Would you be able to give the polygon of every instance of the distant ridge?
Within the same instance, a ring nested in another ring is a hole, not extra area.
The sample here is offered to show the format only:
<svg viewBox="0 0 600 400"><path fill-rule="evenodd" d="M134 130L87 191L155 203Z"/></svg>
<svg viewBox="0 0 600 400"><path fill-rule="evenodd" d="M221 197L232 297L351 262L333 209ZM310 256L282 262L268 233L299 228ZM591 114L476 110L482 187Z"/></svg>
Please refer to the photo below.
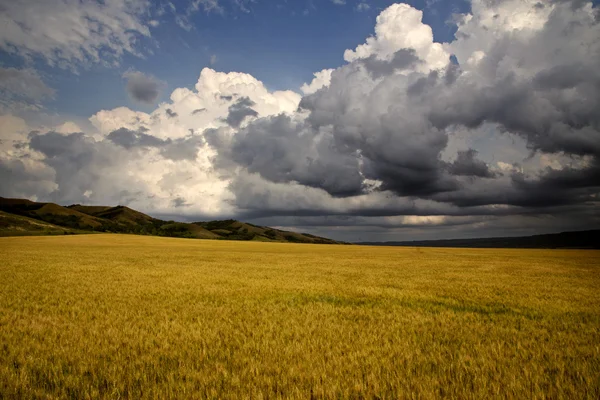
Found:
<svg viewBox="0 0 600 400"><path fill-rule="evenodd" d="M105 232L202 239L216 239L250 241L334 244L342 243L333 240L308 234L285 231L272 228L259 226L235 220L212 221L191 223L160 220L125 206L91 206L76 204L65 207L54 203L41 203L23 199L0 198L0 236L72 234L96 232Z"/></svg>
<svg viewBox="0 0 600 400"><path fill-rule="evenodd" d="M577 231L518 237L503 237L464 239L434 240L411 241L369 242L364 242L356 243L363 245L388 246L440 247L477 248L517 248L574 249L600 249L600 230L589 230L585 231Z"/></svg>

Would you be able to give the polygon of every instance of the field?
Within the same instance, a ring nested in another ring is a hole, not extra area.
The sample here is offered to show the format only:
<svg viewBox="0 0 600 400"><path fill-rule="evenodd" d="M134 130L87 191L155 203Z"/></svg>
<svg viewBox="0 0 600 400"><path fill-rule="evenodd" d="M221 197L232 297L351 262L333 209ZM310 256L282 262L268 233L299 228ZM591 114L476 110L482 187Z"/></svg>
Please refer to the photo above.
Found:
<svg viewBox="0 0 600 400"><path fill-rule="evenodd" d="M72 236L0 238L0 398L122 398L420 398L553 398L600 399L600 251L564 250L435 249L215 241L101 234Z"/></svg>

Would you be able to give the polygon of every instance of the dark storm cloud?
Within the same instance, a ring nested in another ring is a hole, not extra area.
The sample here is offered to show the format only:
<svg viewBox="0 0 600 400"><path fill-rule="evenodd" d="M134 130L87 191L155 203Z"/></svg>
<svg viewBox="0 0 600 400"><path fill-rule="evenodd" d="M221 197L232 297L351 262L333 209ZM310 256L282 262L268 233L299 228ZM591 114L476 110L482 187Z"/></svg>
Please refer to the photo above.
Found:
<svg viewBox="0 0 600 400"><path fill-rule="evenodd" d="M349 241L390 241L432 239L465 238L513 236L513 235L524 236L536 234L587 229L597 229L600 222L600 213L591 213L587 210L554 210L556 215L539 214L531 215L508 215L500 218L493 216L477 216L449 217L439 221L416 223L409 220L399 220L395 218L363 218L358 216L288 217L266 217L248 221L258 225L275 226L332 238Z"/></svg>
<svg viewBox="0 0 600 400"><path fill-rule="evenodd" d="M197 155L198 148L202 146L204 142L203 138L199 136L195 136L191 135L187 137L173 140L169 139L163 140L142 132L136 132L125 128L121 128L110 133L107 137L108 140L117 145L129 150L137 148L159 148L162 156L173 161L190 160L194 160Z"/></svg>
<svg viewBox="0 0 600 400"><path fill-rule="evenodd" d="M259 174L269 181L283 183L295 182L312 187L323 188L336 197L360 193L362 189L362 180L358 167L358 158L349 157L337 151L329 136L324 136L322 141L315 143L315 132L309 130L302 132L304 125L295 123L288 116L280 115L275 117L264 118L256 121L240 131L229 143L222 140L216 131L208 132L207 137L208 142L220 151L216 162L221 166L226 166L231 162L246 167L249 172Z"/></svg>
<svg viewBox="0 0 600 400"><path fill-rule="evenodd" d="M55 171L55 181L58 187L50 196L51 200L67 203L76 203L84 201L83 193L90 189L98 182L105 182L110 179L107 172L114 166L121 165L120 160L125 157L125 151L121 150L110 142L97 142L93 139L87 137L82 133L75 133L68 135L64 135L54 132L49 132L44 134L36 133L31 134L29 144L30 148L39 152L45 156L44 163ZM120 178L127 179L126 175Z"/></svg>
<svg viewBox="0 0 600 400"><path fill-rule="evenodd" d="M161 147L167 145L167 142L142 132L136 132L125 128L121 128L110 133L106 138L116 144L128 149L136 147Z"/></svg>
<svg viewBox="0 0 600 400"><path fill-rule="evenodd" d="M371 75L375 79L392 74L396 70L412 67L421 61L416 55L415 49L402 49L395 52L391 60L380 60L374 54L360 61Z"/></svg>
<svg viewBox="0 0 600 400"><path fill-rule="evenodd" d="M46 170L38 171L31 171L24 163L25 159L0 159L0 193L6 197L28 197L43 196L53 189L51 189L54 177L51 172Z"/></svg>
<svg viewBox="0 0 600 400"><path fill-rule="evenodd" d="M440 153L446 146L448 139L445 132L433 126L422 113L417 104L413 110L407 112L407 98L401 91L410 84L405 76L393 75L384 77L381 83L369 94L357 96L350 96L351 90L346 87L346 75L357 80L369 79L350 65L333 72L331 87L301 99L301 107L310 112L307 122L314 131L331 125L335 149L348 156L360 155L361 171L364 178L381 181L380 189L393 191L401 196L417 196L452 190L456 187L456 183L443 171L443 164L440 160ZM386 107L378 107L382 98L386 98Z"/></svg>
<svg viewBox="0 0 600 400"><path fill-rule="evenodd" d="M594 75L594 71L591 71L579 64L574 63L569 65L560 65L538 72L533 79L534 88L542 90L561 89L566 89L575 87L583 83L589 83L589 77Z"/></svg>
<svg viewBox="0 0 600 400"><path fill-rule="evenodd" d="M224 120L231 126L237 128L239 127L241 123L246 117L251 116L255 117L259 115L255 110L250 108L256 104L248 97L242 97L229 107L228 111L229 111L227 118Z"/></svg>
<svg viewBox="0 0 600 400"><path fill-rule="evenodd" d="M191 161L197 159L198 150L204 143L204 139L199 136L187 136L189 137L172 140L168 139L168 144L162 148L160 152L163 157L175 161L181 161L186 160Z"/></svg>
<svg viewBox="0 0 600 400"><path fill-rule="evenodd" d="M512 176L513 185L521 193L525 193L528 195L522 197L519 205L535 207L544 207L563 204L573 204L597 201L597 194L600 188L600 163L596 160L594 164L582 169L566 168L559 170L549 168L540 175L538 179L528 179L519 173Z"/></svg>
<svg viewBox="0 0 600 400"><path fill-rule="evenodd" d="M459 207L477 207L499 204L518 207L544 207L588 201L582 188L573 188L553 196L551 188L560 183L546 174L521 181L518 176L502 176L477 157L474 150L459 152L452 163L441 162L441 153L448 143L447 128L457 125L475 129L486 123L496 123L501 130L522 136L532 151L596 157L600 154L600 90L598 68L600 51L589 51L589 45L581 44L581 51L572 43L587 43L598 30L597 22L584 14L577 16L580 20L573 24L571 7L557 7L544 28L525 41L516 36L500 38L486 52L474 71L465 74L457 63L450 61L445 69L422 74L396 75L398 69L414 67L419 61L413 50L403 49L395 53L391 61L383 61L372 55L337 69L332 74L331 85L301 99L299 110L308 113L307 122L285 127L276 119L253 121L231 144L229 159L271 182L279 183L290 182L323 189L333 196L351 196L365 191L364 179L380 182L378 189L392 191L397 195L429 199ZM518 72L519 68L532 68L533 78ZM348 182L342 191L333 181ZM500 71L498 66L512 63L506 72ZM300 154L310 157L311 163L303 163ZM286 145L278 144L278 137L285 137ZM590 187L591 179L583 179L584 187ZM369 80L380 79L375 87ZM309 178L318 173L319 179ZM361 73L363 67L368 74Z"/></svg>
<svg viewBox="0 0 600 400"><path fill-rule="evenodd" d="M190 205L184 198L180 197L176 197L176 198L172 200L172 206L176 208L178 208L190 206Z"/></svg>
<svg viewBox="0 0 600 400"><path fill-rule="evenodd" d="M383 216L379 217L368 217L353 215L328 215L326 216L304 216L266 217L253 219L252 222L259 225L274 226L280 225L306 228L315 227L371 227L388 229L391 228L396 228L401 224L403 229L427 225L432 226L457 226L471 224L484 221L491 221L497 218L494 216L452 216L441 219L432 218L429 223L425 218L420 223L418 219L412 218L403 219L402 216L396 218Z"/></svg>
<svg viewBox="0 0 600 400"><path fill-rule="evenodd" d="M448 193L440 193L430 197L435 201L452 204L458 207L465 208L492 205L502 205L533 208L543 212L549 212L548 208L560 206L573 206L579 204L591 204L597 201L600 190L600 168L596 162L590 166L578 169L568 167L560 170L548 168L536 177L527 176L519 172L513 172L508 181L504 180L491 180L482 181L470 187L466 186L458 190Z"/></svg>
<svg viewBox="0 0 600 400"><path fill-rule="evenodd" d="M136 101L147 104L154 104L158 98L164 84L153 77L137 71L128 71L123 76L127 81L127 90L131 98Z"/></svg>
<svg viewBox="0 0 600 400"><path fill-rule="evenodd" d="M54 132L49 132L45 134L41 134L38 132L31 132L29 145L32 149L43 153L47 158L52 160L61 158L61 156L68 156L69 150L77 150L77 154L87 154L91 157L94 153L91 145L94 141L89 139L82 133L73 133L68 135L64 135ZM76 167L80 167L86 162L85 157L79 157L75 155L69 161L76 163Z"/></svg>
<svg viewBox="0 0 600 400"><path fill-rule="evenodd" d="M407 94L410 96L416 96L421 95L428 90L435 87L438 77L437 71L433 71L426 77L422 77L412 84L407 88Z"/></svg>
<svg viewBox="0 0 600 400"><path fill-rule="evenodd" d="M589 86L581 86L574 90L576 97L587 100L583 102L574 102L568 99L574 93L550 93L546 96L544 91L536 91L530 83L512 76L497 82L493 87L481 88L473 87L470 82L458 82L456 92L450 97L432 98L432 109L430 116L432 122L439 130L457 124L476 129L485 122L498 123L508 131L517 133L526 139L531 148L550 153L564 152L568 154L587 155L600 155L600 115L593 110L600 108L600 94L591 91Z"/></svg>
<svg viewBox="0 0 600 400"><path fill-rule="evenodd" d="M508 218L525 215L531 221L540 216L563 214L589 215L590 221L582 217L578 221L588 226L600 218L591 211L599 195L597 161L600 150L600 100L597 68L599 52L589 52L591 34L579 27L597 23L586 20L579 25L569 23L564 8L556 11L544 29L525 39L515 36L501 38L486 51L478 64L461 66L451 59L445 68L424 73L397 74L399 70L421 65L413 51L398 51L390 63L371 56L348 64L332 72L330 85L301 99L299 110L306 118L279 116L254 120L233 135L214 130L207 133L207 140L218 152L216 166L231 172L241 165L246 173L233 177L230 188L243 218L277 217L316 218L316 224L325 224L318 218L335 215L375 218L397 215L466 217L466 224L479 224L487 218L469 220L469 216ZM444 161L441 154L447 150L449 128L461 127L476 130L485 124L497 126L497 134L518 135L524 139L532 158L549 153L554 157L573 157L580 166L560 169L524 172L518 168L501 173L489 166L490 149L482 148L486 161L473 149L457 152ZM580 54L571 44L583 42ZM565 35L564 26L575 27ZM455 220L440 225L457 224Z"/></svg>
<svg viewBox="0 0 600 400"><path fill-rule="evenodd" d="M470 149L465 151L458 151L456 160L448 165L448 170L452 175L467 176L473 176L485 178L492 178L497 175L491 171L486 163L476 158L477 151Z"/></svg>
<svg viewBox="0 0 600 400"><path fill-rule="evenodd" d="M419 78L408 86L406 93L409 97L420 96L423 98L427 98L427 96L435 95L436 92L439 92L440 88L454 84L462 72L459 66L451 62L441 71L433 70L427 75ZM414 99L411 101L419 101L419 99Z"/></svg>
<svg viewBox="0 0 600 400"><path fill-rule="evenodd" d="M535 195L528 194L529 187L516 188L509 180L505 182L497 182L493 180L481 180L484 184L472 190L446 192L435 195L436 199L413 198L392 196L388 193L373 194L358 201L327 197L317 190L299 186L288 187L265 182L250 176L241 176L232 182L230 188L236 196L236 203L240 210L238 214L238 218L247 219L274 217L300 217L359 216L369 218L399 216L489 216L504 217L518 215L567 215L574 212L583 213L594 211L593 204L600 205L598 200L588 195L586 200L575 198L576 192L571 192L561 198L538 189ZM539 180L533 179L528 181L529 186L539 185ZM596 209L594 218L598 220L600 216L600 209Z"/></svg>
<svg viewBox="0 0 600 400"><path fill-rule="evenodd" d="M365 60L342 67L333 72L330 86L302 99L299 109L309 113L305 123L292 124L276 117L254 121L234 138L227 151L220 150L220 156L259 174L266 180L277 183L296 183L325 190L333 196L351 196L365 191L364 178L380 182L379 190L389 190L400 196L415 196L466 207L494 204L533 206L540 203L547 193L530 193L518 185L518 180L503 179L481 160L477 159L474 151L459 152L452 163L441 162L440 157L448 142L446 128L457 125L475 129L487 122L497 123L505 131L514 132L524 137L532 150L579 155L599 155L598 114L592 111L600 106L598 93L590 88L596 85L591 69L570 63L560 68L542 67L536 78L528 80L512 73L496 79L496 65L508 50L502 41L481 62L482 75L493 73L493 78L482 82L472 74L463 74L457 65L450 63L445 70L432 72L427 75L414 74L407 77L393 74L394 68L378 68L376 74L382 81L369 92L356 91L353 86L368 85L374 71L365 76L357 69ZM569 204L582 198L576 192L556 196L551 204ZM454 178L462 176L493 181L483 185ZM537 40L552 52L549 40L542 32ZM574 88L586 101L571 101ZM569 73L580 75L576 79L568 77ZM369 57L365 66L375 60Z"/></svg>
<svg viewBox="0 0 600 400"><path fill-rule="evenodd" d="M508 131L521 135L532 149L550 153L564 152L568 154L600 156L600 101L600 72L597 67L600 63L600 52L596 43L589 42L594 35L600 35L599 23L584 12L579 12L577 22L568 4L555 7L543 29L524 42L512 41L506 38L495 43L478 65L479 74L487 80L476 79L471 75L461 75L450 90L439 90L431 97L432 105L429 116L434 125L440 129L452 125L458 124L474 128L485 122L496 122ZM537 70L532 79L517 73L519 63ZM511 61L515 63L515 68L509 73L498 73L498 65Z"/></svg>

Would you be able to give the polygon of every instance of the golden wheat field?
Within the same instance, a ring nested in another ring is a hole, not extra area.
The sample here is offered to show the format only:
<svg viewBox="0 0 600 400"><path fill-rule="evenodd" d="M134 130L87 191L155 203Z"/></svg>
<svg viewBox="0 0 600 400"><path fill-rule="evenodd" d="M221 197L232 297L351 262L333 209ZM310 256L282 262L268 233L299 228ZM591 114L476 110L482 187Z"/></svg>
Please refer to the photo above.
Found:
<svg viewBox="0 0 600 400"><path fill-rule="evenodd" d="M243 398L415 398L507 398L600 399L600 251L433 249L211 241L120 235L83 235L79 236L0 238L0 398L144 399Z"/></svg>

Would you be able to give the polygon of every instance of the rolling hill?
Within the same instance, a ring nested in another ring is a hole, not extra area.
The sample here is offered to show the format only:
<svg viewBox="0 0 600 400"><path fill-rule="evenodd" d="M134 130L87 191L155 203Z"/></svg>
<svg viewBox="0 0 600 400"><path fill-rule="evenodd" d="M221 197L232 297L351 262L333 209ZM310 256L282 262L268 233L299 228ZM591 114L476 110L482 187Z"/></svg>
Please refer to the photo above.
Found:
<svg viewBox="0 0 600 400"><path fill-rule="evenodd" d="M339 242L333 240L304 233L299 233L280 230L268 227L259 226L234 220L223 220L219 221L199 222L193 223L202 227L216 234L225 239L238 240L250 240L272 242L316 243L321 244L335 244Z"/></svg>
<svg viewBox="0 0 600 400"><path fill-rule="evenodd" d="M40 203L22 199L12 199L0 198L0 210L8 213L40 220L52 224L73 229L86 230L97 230L107 226L108 222L84 213L58 205L54 203Z"/></svg>
<svg viewBox="0 0 600 400"><path fill-rule="evenodd" d="M0 222L0 235L59 234L97 232L110 232L187 238L279 242L335 244L340 242L312 235L286 231L255 225L234 220L213 221L190 223L160 220L125 206L92 206L76 204L64 207L54 203L41 203L23 199L0 198L0 209L3 213ZM39 224L45 224L43 230Z"/></svg>
<svg viewBox="0 0 600 400"><path fill-rule="evenodd" d="M39 220L5 212L0 210L0 236L14 236L37 235L59 235L80 233L76 230L62 227Z"/></svg>

